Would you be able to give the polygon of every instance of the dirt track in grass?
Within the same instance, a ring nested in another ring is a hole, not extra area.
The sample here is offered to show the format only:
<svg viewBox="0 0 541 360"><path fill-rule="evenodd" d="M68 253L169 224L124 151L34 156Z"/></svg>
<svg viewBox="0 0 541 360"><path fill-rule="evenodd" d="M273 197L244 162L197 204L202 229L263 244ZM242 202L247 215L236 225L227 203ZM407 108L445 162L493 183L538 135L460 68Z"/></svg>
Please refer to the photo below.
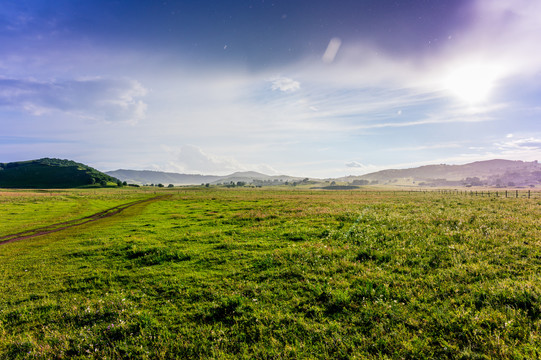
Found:
<svg viewBox="0 0 541 360"><path fill-rule="evenodd" d="M8 235L0 236L0 245L2 245L22 240L40 236L60 231L100 220L101 219L113 216L118 214L124 210L135 205L147 202L155 201L170 195L163 195L161 196L153 197L148 199L140 200L131 202L113 207L86 217L78 219L53 224L43 227Z"/></svg>

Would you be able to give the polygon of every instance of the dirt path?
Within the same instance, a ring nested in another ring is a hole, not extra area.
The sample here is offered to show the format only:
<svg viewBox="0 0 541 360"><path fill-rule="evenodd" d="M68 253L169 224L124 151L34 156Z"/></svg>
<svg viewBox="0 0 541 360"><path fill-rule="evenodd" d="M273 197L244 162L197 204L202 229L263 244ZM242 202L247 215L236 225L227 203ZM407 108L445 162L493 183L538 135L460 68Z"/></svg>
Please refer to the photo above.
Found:
<svg viewBox="0 0 541 360"><path fill-rule="evenodd" d="M110 217L119 213L128 208L138 204L157 200L161 198L167 197L170 195L163 195L147 199L135 201L120 205L114 207L97 213L83 218L58 223L39 228L34 229L18 233L2 236L0 236L0 245L2 245L17 241L57 232L99 220L103 218Z"/></svg>

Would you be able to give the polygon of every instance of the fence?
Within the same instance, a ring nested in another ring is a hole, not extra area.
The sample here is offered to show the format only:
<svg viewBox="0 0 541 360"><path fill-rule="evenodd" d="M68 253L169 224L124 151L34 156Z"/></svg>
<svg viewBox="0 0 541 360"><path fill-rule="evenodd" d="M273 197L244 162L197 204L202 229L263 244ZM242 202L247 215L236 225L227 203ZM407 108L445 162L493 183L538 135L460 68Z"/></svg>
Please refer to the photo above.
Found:
<svg viewBox="0 0 541 360"><path fill-rule="evenodd" d="M473 190L441 189L435 189L433 190L412 190L415 192L435 192L443 194L452 194L470 196L492 197L511 198L526 198L530 199L537 198L541 198L541 191L529 190L501 190L496 191L484 190Z"/></svg>

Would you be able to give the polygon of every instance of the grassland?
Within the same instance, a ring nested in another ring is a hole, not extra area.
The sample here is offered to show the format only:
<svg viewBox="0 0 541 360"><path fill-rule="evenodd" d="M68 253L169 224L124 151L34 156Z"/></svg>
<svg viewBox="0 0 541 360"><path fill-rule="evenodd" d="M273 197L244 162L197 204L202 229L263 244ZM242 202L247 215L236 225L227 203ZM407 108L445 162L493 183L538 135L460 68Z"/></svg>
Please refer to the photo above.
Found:
<svg viewBox="0 0 541 360"><path fill-rule="evenodd" d="M12 359L95 359L248 358L471 359L533 359L541 356L541 200L533 199L484 198L434 193L322 191L221 190L220 189L162 190L170 197L132 207L115 216L53 234L0 246L0 357ZM75 218L96 210L154 195L140 190L67 191L44 198L29 192L13 197L0 196L2 219L1 236L30 226L29 215L46 222Z"/></svg>

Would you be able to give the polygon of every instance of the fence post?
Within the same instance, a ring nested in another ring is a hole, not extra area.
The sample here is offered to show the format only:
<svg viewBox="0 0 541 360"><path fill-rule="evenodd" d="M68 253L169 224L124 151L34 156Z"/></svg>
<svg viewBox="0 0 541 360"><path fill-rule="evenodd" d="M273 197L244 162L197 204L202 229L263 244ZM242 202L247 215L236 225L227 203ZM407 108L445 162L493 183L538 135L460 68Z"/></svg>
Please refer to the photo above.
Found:
<svg viewBox="0 0 541 360"><path fill-rule="evenodd" d="M516 198L518 198L518 190L516 190Z"/></svg>

